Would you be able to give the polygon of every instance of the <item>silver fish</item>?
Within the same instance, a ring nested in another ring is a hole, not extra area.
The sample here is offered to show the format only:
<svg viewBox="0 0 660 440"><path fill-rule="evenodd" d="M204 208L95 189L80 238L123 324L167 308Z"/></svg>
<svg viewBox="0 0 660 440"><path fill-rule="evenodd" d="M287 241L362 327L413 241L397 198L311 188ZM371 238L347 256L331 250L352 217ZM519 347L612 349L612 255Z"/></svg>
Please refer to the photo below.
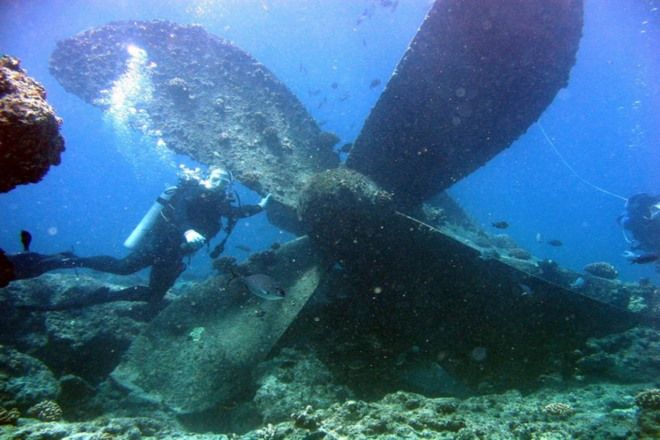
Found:
<svg viewBox="0 0 660 440"><path fill-rule="evenodd" d="M240 278L241 280L252 294L266 300L281 300L285 298L286 293L276 280L269 276L264 274L252 274L254 275L242 276Z"/></svg>

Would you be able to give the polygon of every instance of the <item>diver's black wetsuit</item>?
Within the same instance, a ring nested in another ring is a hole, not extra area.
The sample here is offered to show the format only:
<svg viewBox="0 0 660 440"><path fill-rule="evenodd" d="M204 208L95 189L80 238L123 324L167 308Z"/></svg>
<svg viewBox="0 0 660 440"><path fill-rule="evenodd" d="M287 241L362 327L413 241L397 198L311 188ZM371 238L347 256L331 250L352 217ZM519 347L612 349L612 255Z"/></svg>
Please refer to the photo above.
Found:
<svg viewBox="0 0 660 440"><path fill-rule="evenodd" d="M630 196L626 205L626 212L619 217L619 221L622 226L631 233L633 238L632 249L660 253L660 214L656 212L654 207L660 203L660 195L653 195L643 193Z"/></svg>
<svg viewBox="0 0 660 440"><path fill-rule="evenodd" d="M195 251L186 245L184 232L193 229L204 237L207 243L222 229L221 217L227 218L229 222L234 222L238 219L254 215L264 210L260 205L250 205L236 206L232 204L234 200L223 191L208 190L195 181L180 183L169 201L165 203L160 215L143 240L141 245L127 256L121 259L108 256L78 257L70 253L57 254L50 256L33 253L26 253L6 256L13 265L13 273L10 280L35 277L47 271L64 268L88 268L100 271L122 275L132 274L151 265L149 287L139 286L115 292L104 289L89 297L84 304L66 304L60 308L71 308L118 300L143 300L155 303L160 301L185 268L184 258Z"/></svg>
<svg viewBox="0 0 660 440"><path fill-rule="evenodd" d="M141 246L124 258L120 259L108 256L99 256L83 258L76 258L66 267L82 267L122 275L130 274L152 265L149 284L148 301L159 301L185 269L184 257L193 251L185 245L184 231L192 229L203 235L208 243L222 228L221 217L225 217L229 221L254 215L263 210L259 205L234 206L232 198L222 191L207 190L195 182L182 184L178 187L170 200L163 208L160 216L145 237Z"/></svg>

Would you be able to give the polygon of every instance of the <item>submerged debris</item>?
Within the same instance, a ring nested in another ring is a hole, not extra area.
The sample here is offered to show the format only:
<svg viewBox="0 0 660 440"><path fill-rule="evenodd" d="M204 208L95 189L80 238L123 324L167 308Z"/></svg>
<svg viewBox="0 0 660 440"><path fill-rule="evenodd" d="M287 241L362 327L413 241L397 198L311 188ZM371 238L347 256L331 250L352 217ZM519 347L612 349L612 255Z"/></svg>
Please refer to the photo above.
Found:
<svg viewBox="0 0 660 440"><path fill-rule="evenodd" d="M499 221L491 223L491 227L492 226L498 229L505 229L509 227L509 226L508 222L504 221Z"/></svg>

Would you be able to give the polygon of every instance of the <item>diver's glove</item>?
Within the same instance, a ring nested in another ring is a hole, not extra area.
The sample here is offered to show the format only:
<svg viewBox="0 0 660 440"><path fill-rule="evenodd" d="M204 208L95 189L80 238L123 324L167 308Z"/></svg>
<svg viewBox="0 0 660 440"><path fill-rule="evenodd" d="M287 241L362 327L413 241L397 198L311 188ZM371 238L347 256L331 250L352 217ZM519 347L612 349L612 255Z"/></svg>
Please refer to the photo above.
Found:
<svg viewBox="0 0 660 440"><path fill-rule="evenodd" d="M196 251L202 247L206 242L205 237L193 229L190 229L184 232L184 237L186 241L185 246L187 250Z"/></svg>
<svg viewBox="0 0 660 440"><path fill-rule="evenodd" d="M258 204L262 209L265 209L270 201L271 195L269 192L264 198L262 198Z"/></svg>

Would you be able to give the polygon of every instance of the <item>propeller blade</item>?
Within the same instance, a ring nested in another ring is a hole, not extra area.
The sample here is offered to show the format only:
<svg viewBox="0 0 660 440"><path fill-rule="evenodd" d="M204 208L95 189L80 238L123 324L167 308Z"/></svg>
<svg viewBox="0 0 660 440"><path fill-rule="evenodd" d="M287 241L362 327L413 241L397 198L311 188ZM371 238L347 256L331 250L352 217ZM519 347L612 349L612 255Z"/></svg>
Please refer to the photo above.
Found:
<svg viewBox="0 0 660 440"><path fill-rule="evenodd" d="M450 186L483 165L518 138L539 117L561 88L566 86L575 58L582 29L582 0L577 0L444 0L435 2L376 105L372 110L347 160L348 166L370 177L385 189L393 192L400 204L414 205Z"/></svg>
<svg viewBox="0 0 660 440"><path fill-rule="evenodd" d="M290 90L265 67L249 55L229 42L208 33L201 26L183 26L164 21L128 21L112 23L86 31L58 43L50 61L50 71L66 90L92 104L106 109L110 115L153 138L155 143L209 165L217 164L229 169L242 183L261 194L271 193L276 201L291 209L295 206L298 191L311 174L338 166L338 156L331 148L338 140L334 135L322 131Z"/></svg>

